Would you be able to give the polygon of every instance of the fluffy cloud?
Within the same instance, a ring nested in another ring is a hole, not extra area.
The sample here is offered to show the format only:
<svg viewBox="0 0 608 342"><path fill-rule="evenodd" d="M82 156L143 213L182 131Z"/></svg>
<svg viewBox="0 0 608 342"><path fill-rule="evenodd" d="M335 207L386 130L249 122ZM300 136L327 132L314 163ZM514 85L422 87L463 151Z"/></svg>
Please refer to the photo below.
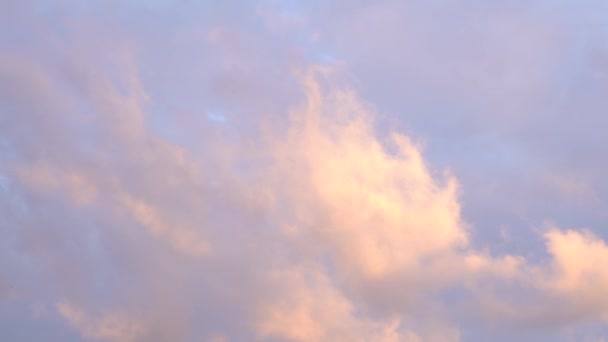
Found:
<svg viewBox="0 0 608 342"><path fill-rule="evenodd" d="M569 230L563 231L553 229L545 234L548 250L552 257L549 276L543 279L543 286L548 292L564 301L565 310L569 311L573 317L582 320L591 317L604 320L608 319L608 302L604 295L608 287L608 275L602 265L608 261L608 247L605 242L586 230L580 231Z"/></svg>

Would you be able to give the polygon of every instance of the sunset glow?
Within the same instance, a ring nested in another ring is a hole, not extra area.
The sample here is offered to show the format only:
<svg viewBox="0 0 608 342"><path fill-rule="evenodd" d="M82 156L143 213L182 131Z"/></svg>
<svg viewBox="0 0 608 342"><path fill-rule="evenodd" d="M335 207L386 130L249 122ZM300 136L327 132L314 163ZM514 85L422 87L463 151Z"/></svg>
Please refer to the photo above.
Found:
<svg viewBox="0 0 608 342"><path fill-rule="evenodd" d="M604 182L608 159L608 4L598 0L513 1L283 0L197 1L143 0L79 1L7 0L0 7L0 341L218 342L485 341L608 341L608 183Z"/></svg>

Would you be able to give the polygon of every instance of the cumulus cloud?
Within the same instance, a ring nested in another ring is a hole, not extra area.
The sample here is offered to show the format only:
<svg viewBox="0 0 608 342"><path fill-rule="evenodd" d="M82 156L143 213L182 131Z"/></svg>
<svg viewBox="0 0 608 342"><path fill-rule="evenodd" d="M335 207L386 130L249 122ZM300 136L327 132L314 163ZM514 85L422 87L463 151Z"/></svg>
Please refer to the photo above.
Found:
<svg viewBox="0 0 608 342"><path fill-rule="evenodd" d="M572 230L562 231L553 228L545 234L547 248L552 257L550 269L550 276L544 279L543 287L551 294L565 301L566 310L578 319L583 320L589 316L603 320L607 319L608 303L603 295L608 288L608 276L602 266L608 259L608 247L605 242L587 230L579 231Z"/></svg>
<svg viewBox="0 0 608 342"><path fill-rule="evenodd" d="M425 143L441 136L423 139L385 126L381 104L371 103L355 79L371 80L346 62L319 62L328 44L357 61L381 61L405 74L447 88L454 87L453 74L443 68L430 75L401 61L408 54L382 55L393 46L391 32L399 28L401 15L441 13L458 23L476 13L452 18L437 5L382 3L335 7L314 19L303 4L242 3L252 14L245 14L233 4L218 8L207 25L191 14L198 6L164 14L171 4L160 2L139 13L140 5L131 3L77 7L66 3L53 7L31 2L11 3L12 14L33 27L23 32L27 47L6 31L0 50L0 225L0 316L17 323L0 330L4 339L37 338L37 332L62 340L137 341L450 341L501 338L596 338L596 325L608 319L608 276L602 265L608 262L608 247L602 238L588 230L549 228L532 237L546 246L543 251L502 250L477 235L484 227L462 215L470 203L458 175L430 163ZM523 72L556 51L552 20L533 24L534 13L503 5L501 15L493 6L476 8L483 13L492 13L509 29L481 32L467 25L465 32L481 40L506 36L507 46L526 48L545 43L528 55L517 52L506 89L517 94L523 83L543 88L542 78ZM355 26L373 27L383 38L369 56L348 43ZM408 22L432 42L430 50L414 50L419 57L447 49L428 22ZM469 75L476 83L454 96L465 99L462 108L472 105L467 93L486 93L486 73ZM481 44L479 60L492 60L498 48ZM579 192L581 182L560 183L564 191ZM536 33L522 40L514 37L526 27ZM335 28L323 19L330 13L340 19ZM466 71L468 64L456 58L453 64ZM516 30L511 24L515 18L526 25ZM464 161L479 168L474 154ZM506 98L487 90L498 103ZM324 32L309 30L315 21ZM160 29L150 23L166 18ZM93 14L107 9L107 19ZM412 29L404 40L418 36Z"/></svg>

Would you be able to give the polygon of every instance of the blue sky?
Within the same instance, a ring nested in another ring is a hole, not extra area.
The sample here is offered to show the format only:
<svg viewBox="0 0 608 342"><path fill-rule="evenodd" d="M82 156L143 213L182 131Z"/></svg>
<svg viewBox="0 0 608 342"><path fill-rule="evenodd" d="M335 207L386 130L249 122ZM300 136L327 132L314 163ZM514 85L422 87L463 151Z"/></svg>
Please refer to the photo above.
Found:
<svg viewBox="0 0 608 342"><path fill-rule="evenodd" d="M7 1L0 12L0 340L19 341L606 341L608 313L608 244L607 134L608 82L608 5L600 0L512 1L347 1Z"/></svg>

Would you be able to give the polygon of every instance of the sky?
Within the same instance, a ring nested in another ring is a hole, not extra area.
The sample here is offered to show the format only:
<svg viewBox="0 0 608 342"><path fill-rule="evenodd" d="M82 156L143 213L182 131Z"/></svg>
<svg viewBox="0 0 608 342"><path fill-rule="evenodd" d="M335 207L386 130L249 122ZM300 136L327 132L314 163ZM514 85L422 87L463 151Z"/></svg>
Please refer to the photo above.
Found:
<svg viewBox="0 0 608 342"><path fill-rule="evenodd" d="M96 1L5 0L0 3L0 341L216 342L241 341L381 342L520 341L608 341L608 133L608 3L603 0L226 0L118 0Z"/></svg>

